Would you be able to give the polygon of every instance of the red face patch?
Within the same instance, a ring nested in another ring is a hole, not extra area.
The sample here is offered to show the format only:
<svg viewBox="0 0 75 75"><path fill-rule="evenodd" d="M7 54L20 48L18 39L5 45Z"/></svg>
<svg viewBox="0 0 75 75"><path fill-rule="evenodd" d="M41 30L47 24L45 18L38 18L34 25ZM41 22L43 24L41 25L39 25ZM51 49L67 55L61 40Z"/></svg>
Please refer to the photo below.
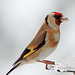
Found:
<svg viewBox="0 0 75 75"><path fill-rule="evenodd" d="M54 15L64 15L61 13L57 12L56 11Z"/></svg>
<svg viewBox="0 0 75 75"><path fill-rule="evenodd" d="M55 18L55 23L58 25L60 25L59 21L56 19Z"/></svg>
<svg viewBox="0 0 75 75"><path fill-rule="evenodd" d="M55 19L55 23L58 25L60 25L60 23L59 19ZM62 16L62 13L57 12L56 11L54 15L56 15L59 16L57 15Z"/></svg>

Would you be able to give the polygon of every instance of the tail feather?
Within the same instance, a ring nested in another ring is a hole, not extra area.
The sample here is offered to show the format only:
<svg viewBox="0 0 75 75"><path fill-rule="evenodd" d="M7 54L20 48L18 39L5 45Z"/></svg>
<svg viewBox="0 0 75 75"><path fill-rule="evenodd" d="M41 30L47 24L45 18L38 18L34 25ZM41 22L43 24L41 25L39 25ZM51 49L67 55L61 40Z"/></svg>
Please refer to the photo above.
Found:
<svg viewBox="0 0 75 75"><path fill-rule="evenodd" d="M15 64L14 62L13 67L16 63L17 64L21 63L21 58L18 58L16 62L15 60Z"/></svg>
<svg viewBox="0 0 75 75"><path fill-rule="evenodd" d="M6 74L7 75L20 65L20 63L16 65Z"/></svg>

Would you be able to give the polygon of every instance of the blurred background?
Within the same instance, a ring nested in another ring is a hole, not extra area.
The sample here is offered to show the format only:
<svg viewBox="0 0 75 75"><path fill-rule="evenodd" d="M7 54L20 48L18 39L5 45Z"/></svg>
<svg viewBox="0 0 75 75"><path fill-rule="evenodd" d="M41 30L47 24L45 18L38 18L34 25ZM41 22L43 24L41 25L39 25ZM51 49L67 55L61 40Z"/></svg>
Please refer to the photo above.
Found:
<svg viewBox="0 0 75 75"><path fill-rule="evenodd" d="M61 29L61 36L59 44L57 48L52 55L51 55L47 58L46 59L58 62L60 62L64 59L68 57L74 57L75 55L75 0L0 0L0 75L4 75L11 69L12 65L17 59L23 51L25 48L30 42L34 37L39 29L43 23L44 19L47 14L51 12L56 11L63 13L65 16L69 18L69 21L67 22L63 22L60 27ZM34 63L36 64L25 65L17 69L10 73L10 75L72 75L72 73L58 73L54 71L49 71L45 70L45 65L41 63Z"/></svg>

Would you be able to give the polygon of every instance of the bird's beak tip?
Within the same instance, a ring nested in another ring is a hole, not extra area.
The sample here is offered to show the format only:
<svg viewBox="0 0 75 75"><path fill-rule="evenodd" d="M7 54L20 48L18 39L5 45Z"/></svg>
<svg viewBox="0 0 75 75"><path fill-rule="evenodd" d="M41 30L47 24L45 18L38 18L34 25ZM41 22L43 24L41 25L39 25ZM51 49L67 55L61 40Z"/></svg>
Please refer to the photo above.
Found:
<svg viewBox="0 0 75 75"><path fill-rule="evenodd" d="M68 21L69 19L68 18L63 16L62 18L61 16L61 21Z"/></svg>

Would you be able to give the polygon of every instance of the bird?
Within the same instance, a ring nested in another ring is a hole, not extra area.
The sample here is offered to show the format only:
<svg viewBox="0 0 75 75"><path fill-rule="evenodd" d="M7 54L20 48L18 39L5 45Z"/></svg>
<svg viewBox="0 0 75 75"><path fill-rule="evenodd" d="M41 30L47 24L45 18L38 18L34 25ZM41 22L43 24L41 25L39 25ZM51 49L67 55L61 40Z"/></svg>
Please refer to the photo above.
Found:
<svg viewBox="0 0 75 75"><path fill-rule="evenodd" d="M46 64L51 63L55 63L50 61L44 60L44 59L50 55L51 55L51 54L56 48L59 42L60 38L60 25L63 21L67 21L69 19L62 14L63 13L57 12L50 12L45 18L43 23L41 27L34 38L30 43L24 50L20 56L13 65L12 69L8 71L6 75L7 75L15 69L25 64L29 64L35 62L41 62Z"/></svg>

